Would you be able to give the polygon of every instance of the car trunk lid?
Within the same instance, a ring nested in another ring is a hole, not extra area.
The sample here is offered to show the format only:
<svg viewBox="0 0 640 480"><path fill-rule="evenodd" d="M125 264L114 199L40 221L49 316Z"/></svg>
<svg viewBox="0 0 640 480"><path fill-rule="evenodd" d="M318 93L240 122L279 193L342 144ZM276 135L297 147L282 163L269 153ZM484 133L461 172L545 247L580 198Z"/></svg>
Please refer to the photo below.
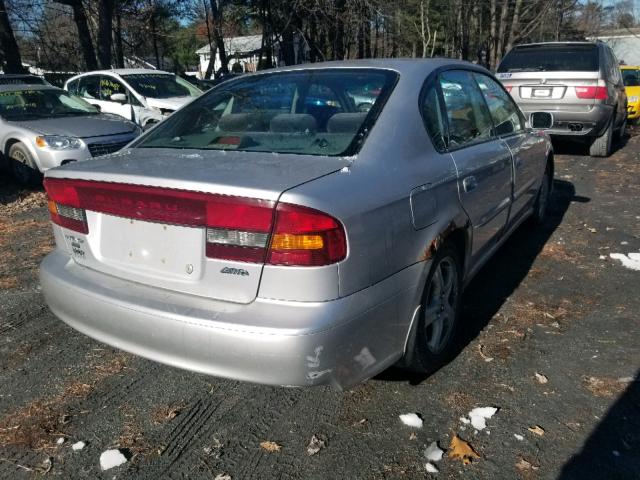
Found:
<svg viewBox="0 0 640 480"><path fill-rule="evenodd" d="M349 160L339 157L328 157L238 152L159 149L130 149L112 157L71 165L47 173L47 190L51 198L54 182L69 186L77 193L59 194L59 203L50 206L63 221L53 221L63 226L64 247L78 264L125 279L170 290L240 303L250 303L256 296L277 200L283 191L336 171L349 164Z"/></svg>

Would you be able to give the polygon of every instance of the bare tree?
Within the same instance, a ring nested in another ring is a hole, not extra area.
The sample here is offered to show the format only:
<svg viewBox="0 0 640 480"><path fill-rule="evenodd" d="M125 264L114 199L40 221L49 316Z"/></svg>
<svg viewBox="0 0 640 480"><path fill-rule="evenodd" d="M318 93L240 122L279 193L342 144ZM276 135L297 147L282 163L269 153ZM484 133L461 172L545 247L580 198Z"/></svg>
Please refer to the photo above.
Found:
<svg viewBox="0 0 640 480"><path fill-rule="evenodd" d="M16 41L6 8L4 0L0 0L0 48L6 64L5 73L22 73L26 71L22 64L22 61L18 45Z"/></svg>

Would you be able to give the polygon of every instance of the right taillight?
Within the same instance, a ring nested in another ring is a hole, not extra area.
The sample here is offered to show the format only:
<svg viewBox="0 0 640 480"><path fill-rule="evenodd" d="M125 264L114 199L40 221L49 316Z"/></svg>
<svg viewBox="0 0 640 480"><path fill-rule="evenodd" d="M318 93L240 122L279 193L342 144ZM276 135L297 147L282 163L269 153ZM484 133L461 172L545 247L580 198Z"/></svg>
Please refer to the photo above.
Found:
<svg viewBox="0 0 640 480"><path fill-rule="evenodd" d="M576 86L575 89L577 97L581 99L586 99L607 100L608 96L607 86Z"/></svg>
<svg viewBox="0 0 640 480"><path fill-rule="evenodd" d="M511 93L513 86L509 85L505 85L505 87L504 87L508 93Z"/></svg>
<svg viewBox="0 0 640 480"><path fill-rule="evenodd" d="M301 266L320 266L332 264L341 261L346 257L347 251L346 235L342 224L334 218L322 212L310 208L288 204L279 204L276 211L276 218L267 259L267 264L278 265Z"/></svg>

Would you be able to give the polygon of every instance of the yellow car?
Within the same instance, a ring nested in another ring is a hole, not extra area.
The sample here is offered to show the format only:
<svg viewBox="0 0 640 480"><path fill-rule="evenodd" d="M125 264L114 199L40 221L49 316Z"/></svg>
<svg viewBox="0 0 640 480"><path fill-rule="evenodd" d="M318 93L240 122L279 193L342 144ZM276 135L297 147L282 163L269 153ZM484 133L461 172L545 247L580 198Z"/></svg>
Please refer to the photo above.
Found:
<svg viewBox="0 0 640 480"><path fill-rule="evenodd" d="M640 66L621 66L621 69L624 81L628 104L628 120L635 123L640 117Z"/></svg>

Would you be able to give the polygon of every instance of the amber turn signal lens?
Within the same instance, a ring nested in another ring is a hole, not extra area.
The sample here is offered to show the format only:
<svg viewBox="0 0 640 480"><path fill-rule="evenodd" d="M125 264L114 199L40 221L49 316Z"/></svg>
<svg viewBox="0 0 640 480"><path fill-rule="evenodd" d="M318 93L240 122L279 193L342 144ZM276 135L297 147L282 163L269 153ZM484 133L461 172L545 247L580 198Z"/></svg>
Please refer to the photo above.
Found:
<svg viewBox="0 0 640 480"><path fill-rule="evenodd" d="M318 250L323 248L324 244L322 236L318 235L307 235L285 234L275 234L272 241L271 248L275 250Z"/></svg>

